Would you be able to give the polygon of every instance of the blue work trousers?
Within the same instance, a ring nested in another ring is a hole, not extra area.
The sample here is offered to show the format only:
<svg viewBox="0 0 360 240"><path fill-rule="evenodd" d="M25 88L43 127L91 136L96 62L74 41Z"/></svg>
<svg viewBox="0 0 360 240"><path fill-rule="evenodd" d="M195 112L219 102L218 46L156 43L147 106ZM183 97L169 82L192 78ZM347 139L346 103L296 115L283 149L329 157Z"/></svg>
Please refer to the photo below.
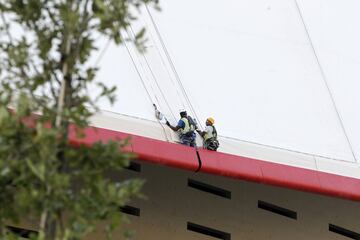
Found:
<svg viewBox="0 0 360 240"><path fill-rule="evenodd" d="M180 138L181 144L192 147L196 147L196 140L195 142L196 137L195 133L191 133L193 134L184 134L180 136Z"/></svg>

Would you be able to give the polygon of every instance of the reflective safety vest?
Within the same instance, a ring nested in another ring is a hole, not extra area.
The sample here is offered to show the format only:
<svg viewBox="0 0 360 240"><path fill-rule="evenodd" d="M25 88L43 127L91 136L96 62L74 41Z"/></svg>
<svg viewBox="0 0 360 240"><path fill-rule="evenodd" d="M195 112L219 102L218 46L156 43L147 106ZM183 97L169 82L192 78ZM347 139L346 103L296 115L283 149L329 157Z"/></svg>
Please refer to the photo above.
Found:
<svg viewBox="0 0 360 240"><path fill-rule="evenodd" d="M184 123L185 124L184 128L180 128L179 131L182 134L186 134L190 132L193 132L195 130L195 126L194 126L190 124L188 119L184 117L185 118L181 118L181 119Z"/></svg>
<svg viewBox="0 0 360 240"><path fill-rule="evenodd" d="M204 141L206 141L211 138L215 138L215 139L217 138L217 134L216 130L214 126L207 126L211 128L211 132L210 133L206 132L203 138L204 138Z"/></svg>

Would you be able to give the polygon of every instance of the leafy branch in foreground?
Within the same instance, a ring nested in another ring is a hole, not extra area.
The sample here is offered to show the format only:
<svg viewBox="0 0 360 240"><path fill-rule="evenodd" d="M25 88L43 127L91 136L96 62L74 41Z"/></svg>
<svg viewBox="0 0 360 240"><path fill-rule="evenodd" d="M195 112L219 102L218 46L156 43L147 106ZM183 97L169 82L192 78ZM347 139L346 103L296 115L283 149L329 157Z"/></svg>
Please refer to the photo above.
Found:
<svg viewBox="0 0 360 240"><path fill-rule="evenodd" d="M0 101L0 197L0 239L16 239L6 228L6 223L20 221L26 217L38 222L39 233L31 239L82 239L85 235L94 231L101 220L107 223L105 228L109 237L122 218L117 209L131 198L138 195L143 182L135 179L115 182L105 176L107 172L120 170L128 164L131 155L120 151L127 142L122 141L100 142L90 147L80 146L76 148L70 146L68 139L70 128L75 128L81 138L81 129L88 127L90 117L98 110L95 99L102 97L108 98L110 102L114 102L116 88L107 86L100 81L94 82L98 68L89 65L90 56L97 50L95 46L95 36L103 36L118 44L123 43L122 31L126 30L137 17L145 3L158 9L158 0L3 0L0 4ZM141 29L132 41L140 49L144 49L144 29ZM89 86L97 86L98 96L90 96Z"/></svg>

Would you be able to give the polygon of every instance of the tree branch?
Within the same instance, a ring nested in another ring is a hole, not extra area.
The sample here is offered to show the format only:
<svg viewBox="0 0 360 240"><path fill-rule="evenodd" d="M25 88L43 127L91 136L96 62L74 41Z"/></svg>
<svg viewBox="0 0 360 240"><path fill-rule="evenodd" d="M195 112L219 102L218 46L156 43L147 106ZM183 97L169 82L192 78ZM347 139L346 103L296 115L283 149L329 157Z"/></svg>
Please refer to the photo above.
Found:
<svg viewBox="0 0 360 240"><path fill-rule="evenodd" d="M1 12L1 17L4 24L6 33L11 43L12 41L13 43L13 38L10 32L8 23L7 22L3 12Z"/></svg>

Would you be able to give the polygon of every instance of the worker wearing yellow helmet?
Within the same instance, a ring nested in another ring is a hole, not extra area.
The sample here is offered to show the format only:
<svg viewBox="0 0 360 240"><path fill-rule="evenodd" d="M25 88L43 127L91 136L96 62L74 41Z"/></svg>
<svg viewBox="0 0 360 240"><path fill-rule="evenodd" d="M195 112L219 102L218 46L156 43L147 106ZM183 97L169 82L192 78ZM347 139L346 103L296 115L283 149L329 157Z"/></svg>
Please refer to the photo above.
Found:
<svg viewBox="0 0 360 240"><path fill-rule="evenodd" d="M199 129L196 130L203 139L203 146L204 148L209 150L216 151L219 146L219 143L217 139L217 133L216 129L214 125L215 121L214 118L210 117L206 119L206 126L204 131L198 130Z"/></svg>

